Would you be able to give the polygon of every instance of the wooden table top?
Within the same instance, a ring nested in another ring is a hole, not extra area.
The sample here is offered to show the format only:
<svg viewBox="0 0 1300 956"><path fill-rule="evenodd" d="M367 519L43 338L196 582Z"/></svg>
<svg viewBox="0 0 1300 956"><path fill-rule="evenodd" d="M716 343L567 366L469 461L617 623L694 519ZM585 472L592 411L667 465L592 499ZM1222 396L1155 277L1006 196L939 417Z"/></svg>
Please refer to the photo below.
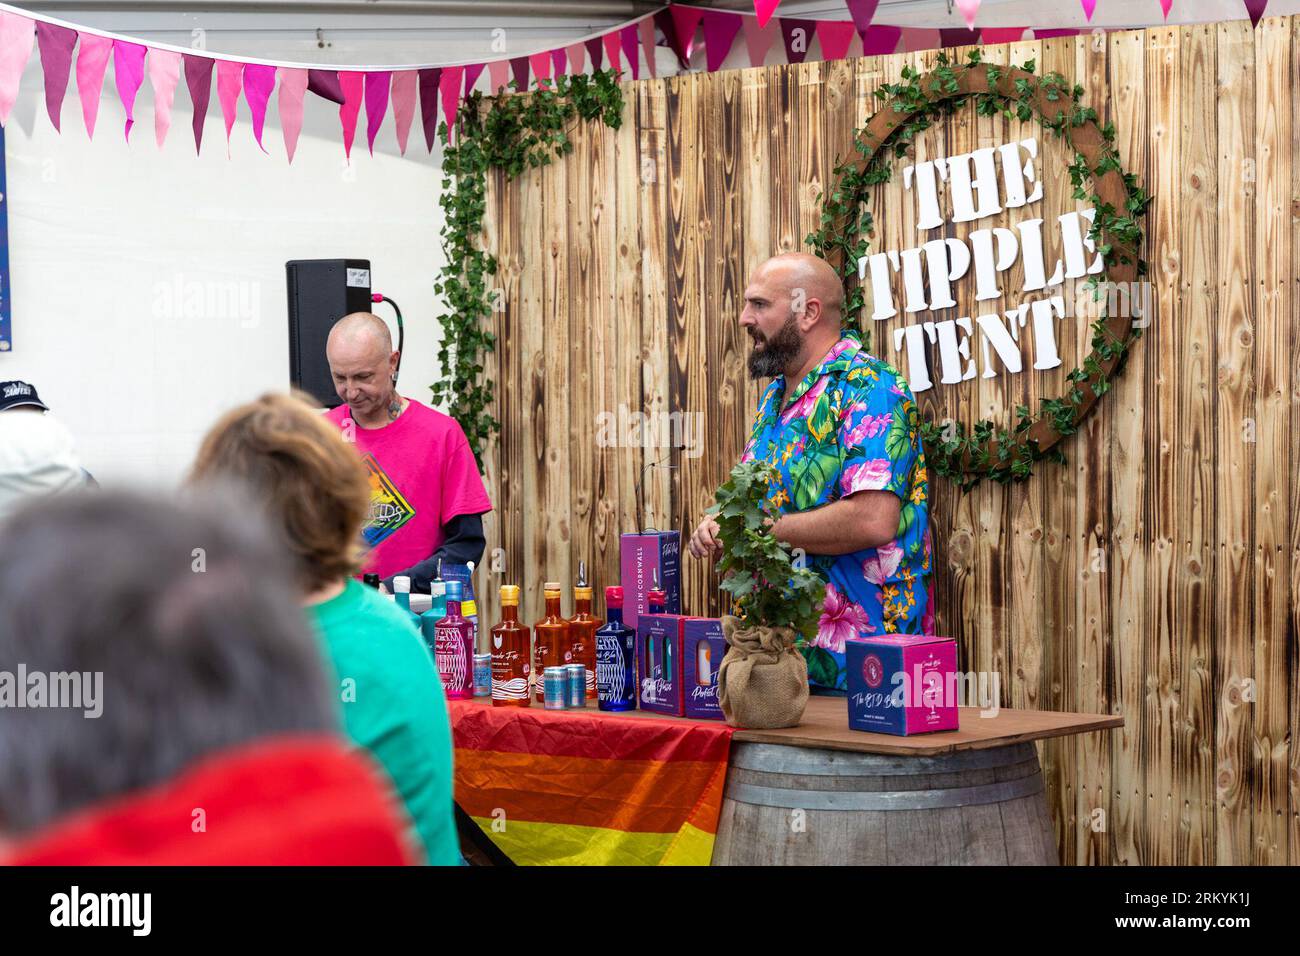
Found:
<svg viewBox="0 0 1300 956"><path fill-rule="evenodd" d="M1039 739L1118 728L1124 725L1123 716L1025 710L1000 709L995 716L981 717L979 708L959 707L959 729L904 737L850 730L847 721L847 699L840 697L813 696L809 699L802 723L796 728L773 730L734 729L733 741L761 743L877 754L931 756L966 750L986 749ZM600 718L631 718L717 725L718 721L698 721L640 711L606 712L592 706L577 710L546 711L536 702L526 711L559 720L579 715ZM458 701L463 705L492 706L487 698L476 698L471 701Z"/></svg>

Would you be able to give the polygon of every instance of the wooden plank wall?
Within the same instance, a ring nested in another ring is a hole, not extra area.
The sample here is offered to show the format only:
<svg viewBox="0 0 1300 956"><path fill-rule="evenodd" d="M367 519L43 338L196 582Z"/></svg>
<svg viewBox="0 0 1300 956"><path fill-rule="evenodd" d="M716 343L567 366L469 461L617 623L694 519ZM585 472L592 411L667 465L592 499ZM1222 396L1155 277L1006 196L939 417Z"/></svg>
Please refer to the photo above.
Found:
<svg viewBox="0 0 1300 956"><path fill-rule="evenodd" d="M1116 126L1122 161L1154 195L1146 226L1155 314L1116 388L1066 447L1068 466L1045 465L1031 481L1006 488L987 482L968 495L932 480L938 627L959 640L964 668L998 673L1003 706L1123 713L1122 732L1048 741L1040 748L1062 860L1082 864L1300 864L1300 754L1291 745L1300 727L1300 186L1300 103L1291 81L1300 65L1300 18L1270 18L1253 31L1247 20L984 47L987 62L1040 64L1086 86L1085 101ZM747 346L737 324L747 274L771 254L804 249L837 160L849 154L852 132L876 107L875 88L934 62L934 52L647 80L627 85L624 128L575 127L572 156L514 182L492 181L485 243L500 259L499 349L488 361L504 431L485 459L493 501L483 617L497 620L496 584L523 583L526 619L540 617L542 581L572 582L583 558L598 589L617 580L619 533L645 527L692 529L742 449L760 388L743 370ZM1088 343L1087 302L1058 326L1063 367L936 387L918 400L935 417L1006 419L1014 405L1057 394ZM917 140L916 161L1038 135L1048 220L1072 207L1064 147L1035 124L977 116L970 106ZM967 238L969 223L918 238L914 205L896 177L875 195L876 248L907 248L938 235ZM720 609L711 568L685 558L684 604L694 614ZM599 445L601 415L613 415L621 441ZM957 288L958 308L929 319L971 314L972 289ZM888 322L873 330L874 351L892 357ZM627 434L628 416L645 413L654 428ZM684 433L665 428L668 412L685 415ZM1011 225L1020 211L976 225Z"/></svg>

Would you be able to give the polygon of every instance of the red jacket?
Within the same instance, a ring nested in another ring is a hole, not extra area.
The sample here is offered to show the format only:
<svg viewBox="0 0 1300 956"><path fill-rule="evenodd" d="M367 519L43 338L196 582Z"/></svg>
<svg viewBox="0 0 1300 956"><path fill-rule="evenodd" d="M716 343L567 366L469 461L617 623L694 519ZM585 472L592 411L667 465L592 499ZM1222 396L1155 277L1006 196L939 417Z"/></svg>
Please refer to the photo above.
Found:
<svg viewBox="0 0 1300 956"><path fill-rule="evenodd" d="M214 754L190 766L170 782L74 813L12 847L0 862L11 865L404 865L420 861L406 835L408 828L385 777L368 759L331 735L278 737Z"/></svg>

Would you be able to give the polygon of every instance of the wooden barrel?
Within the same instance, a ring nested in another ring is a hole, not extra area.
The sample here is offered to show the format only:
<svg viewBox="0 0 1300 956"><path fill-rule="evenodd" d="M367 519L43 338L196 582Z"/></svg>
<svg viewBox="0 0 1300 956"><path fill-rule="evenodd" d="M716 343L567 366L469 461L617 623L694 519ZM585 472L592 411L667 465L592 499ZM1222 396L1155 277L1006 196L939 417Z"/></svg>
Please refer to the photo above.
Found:
<svg viewBox="0 0 1300 956"><path fill-rule="evenodd" d="M1032 742L932 756L894 756L734 741L712 861L714 865L1058 865L1059 859L1036 751Z"/></svg>

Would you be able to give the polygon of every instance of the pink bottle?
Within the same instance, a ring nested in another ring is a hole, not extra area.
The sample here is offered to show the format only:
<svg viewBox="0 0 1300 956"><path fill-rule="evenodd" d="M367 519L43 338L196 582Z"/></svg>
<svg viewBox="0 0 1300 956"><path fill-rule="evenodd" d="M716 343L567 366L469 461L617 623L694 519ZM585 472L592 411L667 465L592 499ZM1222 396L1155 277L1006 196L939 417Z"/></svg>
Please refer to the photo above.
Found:
<svg viewBox="0 0 1300 956"><path fill-rule="evenodd" d="M435 624L435 659L446 697L453 700L469 699L473 698L473 683L472 668L474 648L473 623L461 615L462 583L458 581L451 581L446 584L447 614Z"/></svg>

